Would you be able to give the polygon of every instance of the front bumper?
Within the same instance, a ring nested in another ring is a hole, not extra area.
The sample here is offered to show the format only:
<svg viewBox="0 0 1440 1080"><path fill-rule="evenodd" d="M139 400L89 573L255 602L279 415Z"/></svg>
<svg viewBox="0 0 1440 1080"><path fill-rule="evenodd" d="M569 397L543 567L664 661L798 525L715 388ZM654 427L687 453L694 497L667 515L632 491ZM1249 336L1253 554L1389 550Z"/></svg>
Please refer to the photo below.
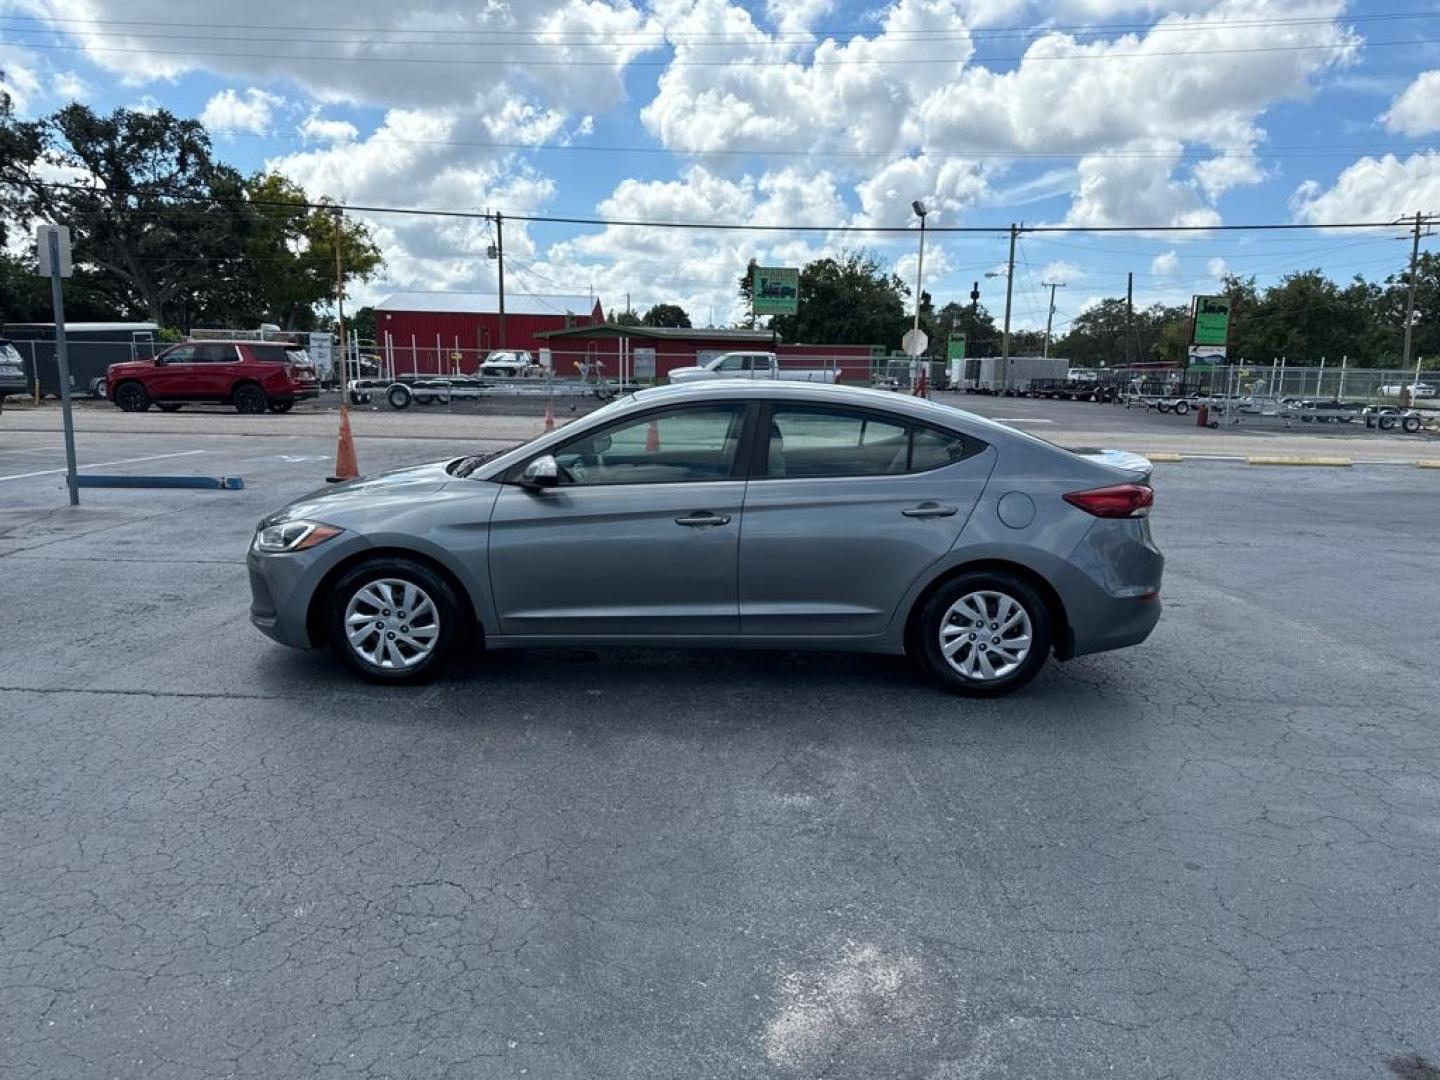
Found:
<svg viewBox="0 0 1440 1080"><path fill-rule="evenodd" d="M312 601L327 575L341 562L371 545L360 537L344 533L310 550L275 555L261 554L251 543L246 559L251 595L250 618L253 625L268 637L284 645L304 649L316 647L309 631L309 614Z"/></svg>

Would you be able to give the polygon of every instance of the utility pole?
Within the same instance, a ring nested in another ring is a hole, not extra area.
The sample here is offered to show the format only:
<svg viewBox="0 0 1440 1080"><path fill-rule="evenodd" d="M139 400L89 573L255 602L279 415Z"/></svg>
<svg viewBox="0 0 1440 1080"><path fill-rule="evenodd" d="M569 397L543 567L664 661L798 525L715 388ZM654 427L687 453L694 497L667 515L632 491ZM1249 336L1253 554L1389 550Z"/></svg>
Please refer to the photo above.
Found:
<svg viewBox="0 0 1440 1080"><path fill-rule="evenodd" d="M499 347L503 350L507 345L506 330L504 269L503 234L503 215L497 210L494 214L494 220L496 228L496 238L498 281L498 325Z"/></svg>
<svg viewBox="0 0 1440 1080"><path fill-rule="evenodd" d="M347 409L348 381L348 339L346 335L343 304L344 296L344 280L342 242L343 232L342 228L343 210L338 206L333 206L331 211L336 264L337 311L337 321L340 350L340 365L341 411L344 415Z"/></svg>
<svg viewBox="0 0 1440 1080"><path fill-rule="evenodd" d="M1010 352L1010 333L1016 246L1019 229L1013 222L1009 230L1009 248L1006 278L1007 283L1002 344L1002 363L1004 367L1004 376L1003 389L1009 390L1011 385L1010 372L1011 363Z"/></svg>
<svg viewBox="0 0 1440 1080"><path fill-rule="evenodd" d="M1050 296L1042 357L1048 358L1048 351L1050 346L1053 317L1056 309L1055 300L1056 290L1061 287L1065 287L1065 283L1050 283L1042 282L1042 287L1050 288Z"/></svg>
<svg viewBox="0 0 1440 1080"><path fill-rule="evenodd" d="M1134 361L1133 347L1135 343L1134 334L1133 299L1133 272L1127 272L1126 315L1126 333L1125 350L1127 366L1131 366Z"/></svg>
<svg viewBox="0 0 1440 1080"><path fill-rule="evenodd" d="M1417 210L1414 220L1412 243L1412 251L1410 257L1406 315L1403 338L1403 354L1402 369L1409 370L1412 351L1412 330L1417 284L1419 243L1422 235L1421 231L1424 215Z"/></svg>

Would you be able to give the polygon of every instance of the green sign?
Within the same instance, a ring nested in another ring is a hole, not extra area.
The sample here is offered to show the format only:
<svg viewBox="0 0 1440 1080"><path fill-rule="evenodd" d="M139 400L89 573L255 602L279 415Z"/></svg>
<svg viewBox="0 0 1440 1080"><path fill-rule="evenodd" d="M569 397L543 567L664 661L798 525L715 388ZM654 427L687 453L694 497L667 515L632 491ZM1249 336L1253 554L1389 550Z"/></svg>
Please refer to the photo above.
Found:
<svg viewBox="0 0 1440 1080"><path fill-rule="evenodd" d="M952 361L965 359L966 334L953 332L949 336L947 342L947 360Z"/></svg>
<svg viewBox="0 0 1440 1080"><path fill-rule="evenodd" d="M1192 332L1192 345L1224 346L1228 343L1231 308L1230 298L1225 296L1196 296L1193 301L1194 309Z"/></svg>
<svg viewBox="0 0 1440 1080"><path fill-rule="evenodd" d="M753 271L752 282L752 302L754 315L793 315L797 313L799 272L798 268L781 268L756 266Z"/></svg>

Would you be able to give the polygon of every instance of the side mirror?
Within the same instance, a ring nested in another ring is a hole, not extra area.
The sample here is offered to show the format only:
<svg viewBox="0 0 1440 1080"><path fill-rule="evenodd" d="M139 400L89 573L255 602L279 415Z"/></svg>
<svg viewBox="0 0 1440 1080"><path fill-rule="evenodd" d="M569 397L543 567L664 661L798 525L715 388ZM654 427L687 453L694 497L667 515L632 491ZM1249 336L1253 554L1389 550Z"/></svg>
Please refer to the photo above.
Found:
<svg viewBox="0 0 1440 1080"><path fill-rule="evenodd" d="M591 448L594 453L601 454L608 452L611 448L613 443L611 436L607 434L601 434L592 438L591 443Z"/></svg>
<svg viewBox="0 0 1440 1080"><path fill-rule="evenodd" d="M536 458L527 465L520 478L520 484L533 489L553 488L559 485L559 466L553 455L546 454Z"/></svg>

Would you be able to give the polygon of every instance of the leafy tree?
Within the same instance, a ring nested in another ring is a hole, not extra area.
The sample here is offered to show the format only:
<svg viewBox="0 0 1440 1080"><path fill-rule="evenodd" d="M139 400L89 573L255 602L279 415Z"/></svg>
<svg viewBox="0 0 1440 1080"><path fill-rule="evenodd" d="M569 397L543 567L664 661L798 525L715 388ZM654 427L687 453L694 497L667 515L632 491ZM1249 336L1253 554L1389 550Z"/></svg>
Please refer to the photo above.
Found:
<svg viewBox="0 0 1440 1080"><path fill-rule="evenodd" d="M362 341L378 341L377 318L375 310L372 306L365 306L347 315L347 330L357 333Z"/></svg>
<svg viewBox="0 0 1440 1080"><path fill-rule="evenodd" d="M683 308L675 304L662 303L652 306L644 315L641 321L645 326L656 327L688 328L692 326L690 318Z"/></svg>
<svg viewBox="0 0 1440 1080"><path fill-rule="evenodd" d="M246 181L245 190L250 220L245 231L245 251L253 283L254 297L263 321L273 322L287 329L313 329L316 305L336 299L336 221L329 208L310 206L303 190L290 179L275 173L261 173ZM345 281L368 280L384 263L364 223L346 218L338 227Z"/></svg>
<svg viewBox="0 0 1440 1080"><path fill-rule="evenodd" d="M19 121L14 117L12 100L4 88L4 72L0 70L0 251L7 242L7 223L22 214L26 207L33 175L32 170L43 149L43 128L39 123Z"/></svg>
<svg viewBox="0 0 1440 1080"><path fill-rule="evenodd" d="M794 316L774 316L771 325L786 341L822 344L870 344L896 350L909 323L906 317L907 286L874 254L864 251L846 251L833 258L818 259L802 268L799 279L798 311Z"/></svg>
<svg viewBox="0 0 1440 1080"><path fill-rule="evenodd" d="M615 324L623 326L638 326L643 325L641 318L632 311L628 309L618 313L611 319Z"/></svg>
<svg viewBox="0 0 1440 1080"><path fill-rule="evenodd" d="M743 320L745 327L753 329L755 325L755 317L753 313L753 279L754 271L758 264L757 260L753 256L748 262L745 271L738 280L738 294L745 303L745 314Z"/></svg>
<svg viewBox="0 0 1440 1080"><path fill-rule="evenodd" d="M1000 354L1001 334L993 317L983 304L976 303L972 318L972 304L952 301L945 304L936 315L938 337L945 338L952 330L966 335L966 356L971 357L991 356Z"/></svg>

